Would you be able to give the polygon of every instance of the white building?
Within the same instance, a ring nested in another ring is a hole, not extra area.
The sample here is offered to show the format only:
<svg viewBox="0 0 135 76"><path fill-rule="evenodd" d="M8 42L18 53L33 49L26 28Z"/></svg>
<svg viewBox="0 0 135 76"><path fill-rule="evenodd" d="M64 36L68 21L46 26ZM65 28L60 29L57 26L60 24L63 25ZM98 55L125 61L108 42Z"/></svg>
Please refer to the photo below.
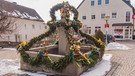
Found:
<svg viewBox="0 0 135 76"><path fill-rule="evenodd" d="M134 26L133 27L133 23L132 16L134 11L135 14L134 9L135 8L131 5L130 0L83 0L81 4L79 5L77 9L78 9L79 13L79 19L83 24L84 25L83 28L87 29L87 33L90 34L95 34L96 30L101 29L105 35L106 33L106 29L104 25L106 24L106 20L104 18L105 16L109 16L110 17L107 21L109 25L109 27L107 31L107 33L115 36L117 40L118 39L124 40L128 39L132 39Z"/></svg>
<svg viewBox="0 0 135 76"><path fill-rule="evenodd" d="M15 20L14 24L17 29L11 34L7 35L3 35L1 39L0 37L0 41L6 41L17 42L21 42L25 40L28 41L32 38L39 35L43 33L47 30L48 27L47 26L42 19L35 10L24 6L18 5L18 4L13 2L12 4L12 2L2 1L5 6L4 6L5 8L1 10L8 11L10 14L11 12L13 16L14 15L13 19ZM8 5L8 9L6 8ZM11 7L13 8L9 8L9 6Z"/></svg>

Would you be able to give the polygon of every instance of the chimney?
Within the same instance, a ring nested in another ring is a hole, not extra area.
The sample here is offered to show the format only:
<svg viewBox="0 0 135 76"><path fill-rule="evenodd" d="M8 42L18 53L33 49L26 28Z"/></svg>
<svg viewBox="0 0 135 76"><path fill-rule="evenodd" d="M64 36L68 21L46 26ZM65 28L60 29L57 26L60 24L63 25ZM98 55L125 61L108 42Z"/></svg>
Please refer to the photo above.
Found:
<svg viewBox="0 0 135 76"><path fill-rule="evenodd" d="M17 2L13 2L13 4L17 4Z"/></svg>

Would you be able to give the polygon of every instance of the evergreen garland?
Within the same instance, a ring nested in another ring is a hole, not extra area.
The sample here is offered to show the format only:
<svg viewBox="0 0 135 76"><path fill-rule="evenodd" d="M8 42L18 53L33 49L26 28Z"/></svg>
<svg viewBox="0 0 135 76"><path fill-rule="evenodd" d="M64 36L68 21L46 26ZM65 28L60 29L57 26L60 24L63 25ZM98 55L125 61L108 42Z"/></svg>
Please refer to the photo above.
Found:
<svg viewBox="0 0 135 76"><path fill-rule="evenodd" d="M50 17L51 15L52 20L47 22L50 28L49 31L46 32L42 34L37 37L35 37L28 42L28 43L25 41L18 45L17 48L17 49L20 53L21 57L22 57L24 62L31 64L32 66L36 66L43 65L47 68L49 68L58 72L62 72L68 65L74 61L77 63L78 67L80 66L93 67L98 61L102 59L103 53L104 55L105 46L100 40L96 40L98 39L92 37L87 34L86 34L78 29L82 27L82 23L78 20L77 21L78 15L78 11L72 6L70 6L70 11L74 13L74 19L73 21L69 20L69 16L67 13L66 18L66 22L58 21L56 21L55 12L63 7L65 3L61 3L63 4L58 4L52 8L50 12ZM70 45L70 50L67 55L64 56L66 57L63 57L55 61L52 61L46 51L43 50L38 53L36 57L31 57L24 51L28 51L32 46L34 44L38 41L39 41L55 32L56 28L57 27L64 27L68 42L69 42L71 46ZM79 51L80 47L76 41L74 40L73 40L72 36L68 30L71 28L73 28L76 33L80 33L82 37L86 37L86 39L93 41L93 42L97 48L101 48L99 50L95 49L93 49L93 50L89 56L87 57L82 53Z"/></svg>

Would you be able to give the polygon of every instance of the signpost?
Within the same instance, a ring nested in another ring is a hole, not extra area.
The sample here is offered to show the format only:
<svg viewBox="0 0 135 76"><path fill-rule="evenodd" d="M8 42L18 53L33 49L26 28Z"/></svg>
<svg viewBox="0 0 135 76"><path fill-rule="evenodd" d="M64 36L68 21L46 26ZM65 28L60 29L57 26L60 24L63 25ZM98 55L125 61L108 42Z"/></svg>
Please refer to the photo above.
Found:
<svg viewBox="0 0 135 76"><path fill-rule="evenodd" d="M135 14L132 15L133 23L133 37L134 37L134 24L135 18ZM133 39L134 39L134 38L133 38Z"/></svg>

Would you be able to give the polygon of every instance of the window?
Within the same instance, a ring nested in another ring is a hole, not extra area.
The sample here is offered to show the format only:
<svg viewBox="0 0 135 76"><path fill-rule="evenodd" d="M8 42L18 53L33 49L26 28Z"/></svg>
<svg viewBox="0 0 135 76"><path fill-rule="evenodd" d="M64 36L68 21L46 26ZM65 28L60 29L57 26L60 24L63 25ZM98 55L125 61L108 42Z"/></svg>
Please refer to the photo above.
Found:
<svg viewBox="0 0 135 76"><path fill-rule="evenodd" d="M126 22L129 22L130 20L130 11L127 11L126 14Z"/></svg>
<svg viewBox="0 0 135 76"><path fill-rule="evenodd" d="M95 19L95 15L91 15L91 19Z"/></svg>
<svg viewBox="0 0 135 76"><path fill-rule="evenodd" d="M118 34L119 35L123 33L123 28L119 28L121 29L117 28L115 29L114 30L114 34Z"/></svg>
<svg viewBox="0 0 135 76"><path fill-rule="evenodd" d="M101 14L101 19L104 19L105 15L105 13Z"/></svg>
<svg viewBox="0 0 135 76"><path fill-rule="evenodd" d="M39 29L41 29L41 25L40 24Z"/></svg>
<svg viewBox="0 0 135 76"><path fill-rule="evenodd" d="M26 30L26 23L24 26Z"/></svg>
<svg viewBox="0 0 135 76"><path fill-rule="evenodd" d="M94 0L91 1L91 6L94 6Z"/></svg>
<svg viewBox="0 0 135 76"><path fill-rule="evenodd" d="M117 13L112 13L112 18L116 18L117 17Z"/></svg>
<svg viewBox="0 0 135 76"><path fill-rule="evenodd" d="M32 28L35 29L35 25L32 25Z"/></svg>
<svg viewBox="0 0 135 76"><path fill-rule="evenodd" d="M47 29L47 26L45 26L45 29Z"/></svg>
<svg viewBox="0 0 135 76"><path fill-rule="evenodd" d="M99 26L97 27L95 27L95 33L102 28Z"/></svg>
<svg viewBox="0 0 135 76"><path fill-rule="evenodd" d="M98 5L101 5L102 1L103 0L98 0Z"/></svg>
<svg viewBox="0 0 135 76"><path fill-rule="evenodd" d="M25 35L25 39L27 39L27 35Z"/></svg>
<svg viewBox="0 0 135 76"><path fill-rule="evenodd" d="M86 20L86 16L82 16L82 19L85 20Z"/></svg>
<svg viewBox="0 0 135 76"><path fill-rule="evenodd" d="M16 22L12 28L15 29L17 28L17 25Z"/></svg>
<svg viewBox="0 0 135 76"><path fill-rule="evenodd" d="M109 0L105 0L105 4L109 4Z"/></svg>
<svg viewBox="0 0 135 76"><path fill-rule="evenodd" d="M91 27L87 27L88 29L88 33L91 34Z"/></svg>

